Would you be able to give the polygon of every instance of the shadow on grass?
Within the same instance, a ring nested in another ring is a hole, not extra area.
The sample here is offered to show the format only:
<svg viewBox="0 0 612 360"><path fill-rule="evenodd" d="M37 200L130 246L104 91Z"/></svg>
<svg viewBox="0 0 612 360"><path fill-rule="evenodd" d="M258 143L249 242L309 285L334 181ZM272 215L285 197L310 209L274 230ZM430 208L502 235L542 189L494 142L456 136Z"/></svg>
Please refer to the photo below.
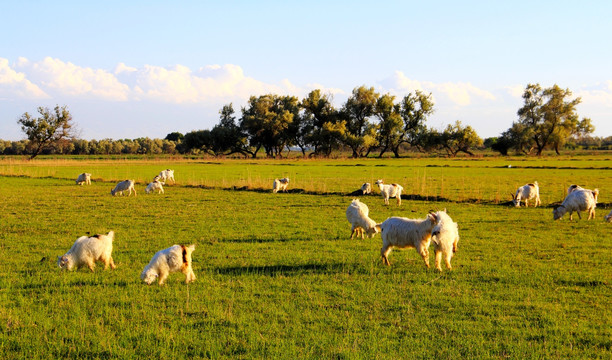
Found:
<svg viewBox="0 0 612 360"><path fill-rule="evenodd" d="M253 237L251 238L243 238L223 239L220 243L271 243L278 242L282 243L284 242L307 241L313 241L313 238L286 238L282 237L274 238L257 238Z"/></svg>
<svg viewBox="0 0 612 360"><path fill-rule="evenodd" d="M327 274L343 273L348 274L354 273L363 274L369 274L370 272L363 268L353 264L341 263L329 263L325 264L307 263L309 264L291 265L274 265L252 266L238 266L219 268L212 271L222 275L231 275L235 276L246 275L261 275L273 277L280 276L294 276L304 274L310 274L314 273Z"/></svg>

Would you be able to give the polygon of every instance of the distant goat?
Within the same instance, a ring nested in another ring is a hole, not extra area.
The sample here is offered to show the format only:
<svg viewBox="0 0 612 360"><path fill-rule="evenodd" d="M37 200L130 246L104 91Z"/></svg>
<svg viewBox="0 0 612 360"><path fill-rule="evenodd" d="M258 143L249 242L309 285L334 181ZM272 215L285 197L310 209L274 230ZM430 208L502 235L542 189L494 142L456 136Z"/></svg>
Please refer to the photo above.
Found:
<svg viewBox="0 0 612 360"><path fill-rule="evenodd" d="M384 221L380 226L383 243L381 250L382 259L384 264L391 265L387 257L393 248L415 248L424 260L426 266L429 268L429 253L428 249L431 241L431 235L434 227L438 222L437 214L429 213L425 219L411 219L400 217L391 217Z"/></svg>
<svg viewBox="0 0 612 360"><path fill-rule="evenodd" d="M442 271L441 262L442 257L444 256L446 267L450 270L452 269L451 264L451 259L453 255L457 250L457 246L459 239L458 228L457 223L453 222L453 221L445 210L436 212L435 214L438 219L438 224L432 229L432 242L434 246L436 267L440 271Z"/></svg>
<svg viewBox="0 0 612 360"><path fill-rule="evenodd" d="M95 265L95 261L103 261L105 271L109 266L115 270L115 265L111 256L114 237L114 232L110 231L107 235L95 235L91 237L86 236L82 236L77 239L69 251L64 256L59 256L57 262L60 269L72 270L75 266L79 268L86 265L93 273Z"/></svg>
<svg viewBox="0 0 612 360"><path fill-rule="evenodd" d="M164 193L164 190L161 182L157 181L152 181L154 182L149 183L145 189L145 191L147 194L151 192L156 191L159 193Z"/></svg>
<svg viewBox="0 0 612 360"><path fill-rule="evenodd" d="M380 228L375 221L369 218L369 209L366 204L362 203L358 199L354 199L348 207L346 211L346 216L348 221L352 226L351 231L352 231L350 239L355 235L364 239L364 231L370 239L377 233L380 232Z"/></svg>
<svg viewBox="0 0 612 360"><path fill-rule="evenodd" d="M554 208L553 215L554 220L558 220L565 215L568 211L570 215L570 220L573 220L572 213L577 212L580 219L581 219L580 211L588 211L588 220L589 220L595 217L596 199L599 193L599 189L591 190L584 189L580 190L575 190L568 194L561 205Z"/></svg>
<svg viewBox="0 0 612 360"><path fill-rule="evenodd" d="M511 195L513 199L512 201L515 207L520 207L520 201L523 200L527 208L528 206L528 200L535 199L534 207L540 206L539 189L538 182L536 181L531 184L527 184L523 186L518 188L515 195Z"/></svg>
<svg viewBox="0 0 612 360"><path fill-rule="evenodd" d="M612 222L612 209L609 214L604 217L604 220L608 222Z"/></svg>
<svg viewBox="0 0 612 360"><path fill-rule="evenodd" d="M141 278L145 283L149 285L158 279L159 286L163 284L170 273L179 271L186 275L185 283L188 283L197 280L192 268L192 253L195 249L195 245L183 246L185 245L174 245L169 248L157 252L145 268L141 274Z"/></svg>
<svg viewBox="0 0 612 360"><path fill-rule="evenodd" d="M361 190L363 195L366 195L371 194L372 190L372 187L370 183L365 183L361 186L360 190Z"/></svg>
<svg viewBox="0 0 612 360"><path fill-rule="evenodd" d="M172 183L175 183L174 174L174 170L170 169L165 169L167 170L162 170L154 179L154 181L158 181L162 183L163 184L165 184L167 180L172 180Z"/></svg>
<svg viewBox="0 0 612 360"><path fill-rule="evenodd" d="M128 191L128 196L130 196L133 190L136 197L136 191L134 187L135 181L133 180L126 180L119 182L115 187L115 188L111 190L111 195L115 196L118 192L122 197L124 191Z"/></svg>
<svg viewBox="0 0 612 360"><path fill-rule="evenodd" d="M273 193L278 193L276 192L281 191L286 192L290 180L288 179L290 178L282 178L280 179L275 179L273 183Z"/></svg>
<svg viewBox="0 0 612 360"><path fill-rule="evenodd" d="M89 173L83 173L77 176L76 183L78 185L83 185L84 183L88 185L91 185L91 174Z"/></svg>
<svg viewBox="0 0 612 360"><path fill-rule="evenodd" d="M397 200L397 205L400 206L401 204L401 194L403 190L402 186L398 184L392 184L388 185L384 184L382 179L378 179L375 184L379 186L386 205L389 205L389 198L395 197Z"/></svg>

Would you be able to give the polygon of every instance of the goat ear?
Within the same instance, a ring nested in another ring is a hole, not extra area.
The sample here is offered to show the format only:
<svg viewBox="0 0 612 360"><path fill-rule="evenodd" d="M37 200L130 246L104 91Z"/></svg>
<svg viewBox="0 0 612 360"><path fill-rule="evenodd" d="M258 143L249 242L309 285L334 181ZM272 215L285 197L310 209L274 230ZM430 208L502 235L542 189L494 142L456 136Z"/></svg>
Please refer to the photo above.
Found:
<svg viewBox="0 0 612 360"><path fill-rule="evenodd" d="M191 250L192 251L194 251L196 247L196 245L194 244L190 245L187 247L187 248Z"/></svg>

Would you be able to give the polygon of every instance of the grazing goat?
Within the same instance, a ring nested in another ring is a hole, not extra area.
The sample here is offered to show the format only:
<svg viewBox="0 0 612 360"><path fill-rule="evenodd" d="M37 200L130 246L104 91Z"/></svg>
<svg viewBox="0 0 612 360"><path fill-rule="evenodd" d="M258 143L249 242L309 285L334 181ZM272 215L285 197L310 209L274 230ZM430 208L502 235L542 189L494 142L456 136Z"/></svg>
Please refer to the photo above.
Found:
<svg viewBox="0 0 612 360"><path fill-rule="evenodd" d="M281 191L286 192L287 190L288 184L290 180L288 179L290 178L282 178L280 179L275 179L273 183L273 193L278 193L276 192Z"/></svg>
<svg viewBox="0 0 612 360"><path fill-rule="evenodd" d="M165 169L167 170L162 170L154 179L154 181L158 181L162 183L163 185L168 180L172 180L172 183L175 183L174 174L174 170L170 169Z"/></svg>
<svg viewBox="0 0 612 360"><path fill-rule="evenodd" d="M145 191L147 194L151 192L156 191L159 193L164 193L164 190L161 182L157 181L152 181L154 182L149 183L145 189Z"/></svg>
<svg viewBox="0 0 612 360"><path fill-rule="evenodd" d="M435 214L438 220L438 224L432 229L432 242L434 246L436 268L440 271L442 271L441 264L442 257L444 256L446 267L450 270L452 269L451 264L451 259L453 255L457 250L457 246L459 239L458 228L457 223L453 222L453 221L444 209L443 211L439 211Z"/></svg>
<svg viewBox="0 0 612 360"><path fill-rule="evenodd" d="M584 190L592 192L596 204L598 201L598 195L599 193L597 189L597 191L583 188L578 185L572 185L568 188L567 193L568 195L574 191L579 190Z"/></svg>
<svg viewBox="0 0 612 360"><path fill-rule="evenodd" d="M134 187L135 181L133 180L126 180L119 182L115 187L115 188L111 190L111 195L115 196L118 192L122 197L124 191L129 191L127 196L130 196L133 190L136 197L136 191Z"/></svg>
<svg viewBox="0 0 612 360"><path fill-rule="evenodd" d="M389 266L388 256L393 248L415 248L417 252L421 255L427 267L429 268L429 253L428 249L430 244L432 231L434 227L438 222L437 214L429 213L425 219L411 219L400 217L391 217L384 221L380 226L383 243L381 252L383 263Z"/></svg>
<svg viewBox="0 0 612 360"><path fill-rule="evenodd" d="M567 195L568 195L572 192L576 190L584 190L583 188L578 185L572 184L567 190Z"/></svg>
<svg viewBox="0 0 612 360"><path fill-rule="evenodd" d="M608 215L604 216L604 220L608 222L612 222L612 209L609 214L608 212Z"/></svg>
<svg viewBox="0 0 612 360"><path fill-rule="evenodd" d="M91 174L89 173L83 173L77 176L76 183L78 185L83 185L84 183L88 185L91 185Z"/></svg>
<svg viewBox="0 0 612 360"><path fill-rule="evenodd" d="M380 228L375 221L368 217L369 213L369 209L366 204L362 203L358 199L354 199L348 207L346 211L346 216L348 221L352 226L350 240L355 235L364 239L364 231L368 238L372 238L376 233L380 232Z"/></svg>
<svg viewBox="0 0 612 360"><path fill-rule="evenodd" d="M572 214L574 211L578 213L579 218L581 219L580 211L589 211L588 220L592 219L595 216L596 200L599 190L598 189L592 190L583 189L581 190L575 190L568 194L561 205L554 208L553 215L554 220L557 220L564 216L567 211L570 215L570 220L573 220Z"/></svg>
<svg viewBox="0 0 612 360"><path fill-rule="evenodd" d="M372 190L371 184L369 183L364 183L361 187L360 189L363 195L366 195L371 194Z"/></svg>
<svg viewBox="0 0 612 360"><path fill-rule="evenodd" d="M527 184L523 186L518 188L515 195L511 195L513 199L512 201L515 207L520 207L520 201L523 200L527 208L528 206L528 201L535 198L535 203L534 207L540 206L539 189L538 182L536 181L532 184Z"/></svg>
<svg viewBox="0 0 612 360"><path fill-rule="evenodd" d="M114 238L114 232L110 231L107 235L95 235L91 237L86 236L82 236L77 239L69 251L64 256L58 256L57 262L60 269L72 270L75 266L79 268L86 265L93 273L95 265L95 261L103 261L105 271L109 266L115 270L115 265L111 255L112 251L112 246Z"/></svg>
<svg viewBox="0 0 612 360"><path fill-rule="evenodd" d="M180 245L174 245L166 249L158 251L153 257L141 274L141 278L146 284L150 285L157 277L159 285L163 285L163 284L170 273L179 271L186 275L185 284L197 280L192 268L192 252L196 249L194 244L188 246Z"/></svg>
<svg viewBox="0 0 612 360"><path fill-rule="evenodd" d="M386 205L389 205L389 198L395 197L397 200L397 205L400 206L401 204L401 194L403 190L402 186L398 184L392 184L388 185L384 184L382 179L378 179L375 184L379 186Z"/></svg>

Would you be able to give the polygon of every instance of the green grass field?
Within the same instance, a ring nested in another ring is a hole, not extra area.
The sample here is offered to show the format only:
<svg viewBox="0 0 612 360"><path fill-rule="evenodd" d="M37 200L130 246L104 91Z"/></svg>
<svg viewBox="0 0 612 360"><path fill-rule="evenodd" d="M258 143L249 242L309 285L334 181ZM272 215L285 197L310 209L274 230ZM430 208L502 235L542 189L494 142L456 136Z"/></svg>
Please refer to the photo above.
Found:
<svg viewBox="0 0 612 360"><path fill-rule="evenodd" d="M0 359L23 358L154 358L411 359L424 358L521 359L612 358L612 224L602 222L612 204L612 163L607 155L570 158L413 159L355 160L125 160L43 159L30 162L6 157L0 162ZM391 216L422 218L429 210L446 208L459 226L461 237L452 272L427 270L415 250L394 250L390 255L391 267L383 266L380 257L381 238L349 241L350 227L344 213L352 197L345 194L379 178L402 184L411 199L386 207L380 195L359 197L370 207L370 216L379 223ZM113 252L117 270L61 272L54 261L68 250L78 236L111 231L116 233ZM192 258L197 281L186 286L183 274L172 274L164 286L142 284L138 276L155 252L173 244L197 244ZM596 219L590 221L564 218L554 223L550 205L563 200L565 189L573 183L601 190ZM513 209L505 204L518 186L538 180L543 207ZM166 186L164 195L144 194L145 183L164 168L174 168L177 184ZM110 190L117 180L136 178L138 197L111 197ZM291 193L271 194L272 179L289 176ZM75 186L76 175L87 170L95 180L91 186Z"/></svg>

